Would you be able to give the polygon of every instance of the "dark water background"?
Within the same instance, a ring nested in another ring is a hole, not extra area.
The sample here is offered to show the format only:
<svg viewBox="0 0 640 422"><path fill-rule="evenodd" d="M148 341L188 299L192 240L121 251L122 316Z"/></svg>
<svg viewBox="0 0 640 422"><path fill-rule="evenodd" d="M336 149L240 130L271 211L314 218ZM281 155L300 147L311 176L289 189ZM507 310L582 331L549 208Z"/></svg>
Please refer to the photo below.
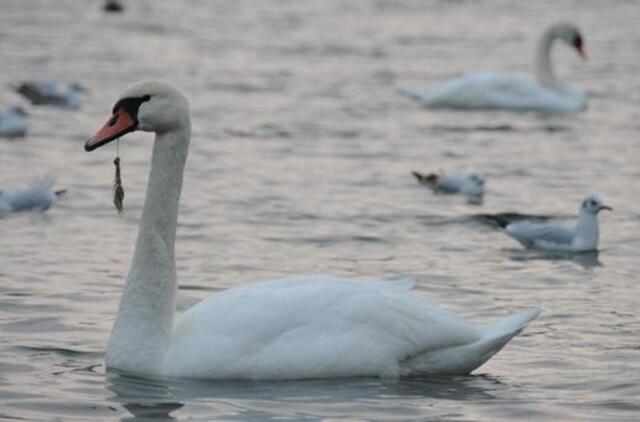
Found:
<svg viewBox="0 0 640 422"><path fill-rule="evenodd" d="M100 1L0 1L0 106L18 101L5 84L46 73L85 84L91 92L80 112L31 107L30 134L23 140L0 140L0 185L23 185L40 174L54 174L69 194L45 215L22 214L0 219L0 419L53 420L273 419L500 420L634 420L640 417L640 210L639 158L640 102L640 7L636 1L559 0L397 1L132 1L122 16L103 15ZM119 92L132 81L151 78L171 81L189 96L192 109L193 136L183 192L177 246L181 310L217 290L269 278L308 273L327 273L350 277L415 276L418 293L474 321L484 322L518 309L538 305L544 314L473 376L424 380L343 380L272 383L204 383L137 379L104 371L103 353L133 248L148 169L151 135L135 133L120 142L127 213L119 219L111 205L114 147L85 154L82 142L103 124ZM584 63L564 45L553 50L558 74L590 93L589 110L577 115L546 117L535 114L428 112L397 93L399 87L428 85L471 69L530 69L536 39L548 22L574 20L584 32L589 61ZM512 240L473 217L476 213L517 211L572 218L585 192L599 191L616 211L601 216L601 252L564 259L523 251ZM433 196L410 179L410 169L483 169L488 176L488 192L483 206L472 206L455 197Z"/></svg>

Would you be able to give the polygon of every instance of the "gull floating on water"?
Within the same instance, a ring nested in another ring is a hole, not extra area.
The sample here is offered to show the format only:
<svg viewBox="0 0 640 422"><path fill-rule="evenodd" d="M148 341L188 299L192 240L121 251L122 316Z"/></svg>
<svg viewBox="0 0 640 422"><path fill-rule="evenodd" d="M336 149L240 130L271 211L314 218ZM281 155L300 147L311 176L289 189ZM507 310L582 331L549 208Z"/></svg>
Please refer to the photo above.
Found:
<svg viewBox="0 0 640 422"><path fill-rule="evenodd" d="M485 176L481 173L477 172L463 173L420 173L415 171L411 172L420 184L429 188L435 193L456 194L462 194L471 197L481 198L484 194Z"/></svg>
<svg viewBox="0 0 640 422"><path fill-rule="evenodd" d="M528 74L516 72L497 72L475 71L444 82L436 86L424 89L403 88L402 92L431 108L476 109L499 109L517 111L534 111L550 113L559 112L576 112L586 109L587 99L585 93L575 88L566 82L557 79L552 67L550 53L555 40L559 40L575 49L582 58L586 59L583 37L578 29L571 23L558 23L548 27L541 37L536 51L535 78Z"/></svg>
<svg viewBox="0 0 640 422"><path fill-rule="evenodd" d="M580 206L578 218L575 227L568 227L552 224L536 223L524 220L508 223L503 226L506 233L527 248L558 252L581 252L598 250L599 232L598 213L603 210L613 210L609 206L604 204L599 195L590 194L585 197Z"/></svg>
<svg viewBox="0 0 640 422"><path fill-rule="evenodd" d="M35 105L49 105L72 109L79 109L86 89L75 82L64 84L59 83L51 78L47 77L39 80L30 81L26 81L11 86L15 91L22 95Z"/></svg>
<svg viewBox="0 0 640 422"><path fill-rule="evenodd" d="M52 190L56 178L50 177L43 177L37 178L28 186L23 188L0 188L0 215L9 212L14 212L32 210L45 211L51 207L66 190Z"/></svg>
<svg viewBox="0 0 640 422"><path fill-rule="evenodd" d="M8 107L6 111L0 114L0 137L5 137L9 138L14 137L22 137L26 135L27 129L27 118L26 120L27 113L23 107L19 105L13 105Z"/></svg>

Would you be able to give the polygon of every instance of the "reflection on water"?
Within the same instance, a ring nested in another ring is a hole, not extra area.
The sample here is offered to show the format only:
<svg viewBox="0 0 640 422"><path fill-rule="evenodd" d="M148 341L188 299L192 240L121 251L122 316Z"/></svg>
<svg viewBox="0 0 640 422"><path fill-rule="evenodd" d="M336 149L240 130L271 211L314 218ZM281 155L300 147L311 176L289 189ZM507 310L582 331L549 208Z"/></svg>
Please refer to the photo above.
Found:
<svg viewBox="0 0 640 422"><path fill-rule="evenodd" d="M107 398L108 401L121 404L134 418L124 418L121 420L174 420L174 418L170 417L170 413L180 408L184 405L177 396L174 389L169 384L162 381L129 375L119 374L110 370L106 375L107 388L113 392L115 396Z"/></svg>
<svg viewBox="0 0 640 422"><path fill-rule="evenodd" d="M382 409L393 409L398 418L415 416L415 402L419 401L422 407L436 407L429 416L434 417L442 414L435 404L441 400L472 401L490 401L511 388L493 376L465 376L401 379L342 379L268 382L233 381L215 382L147 378L110 370L106 375L107 388L114 394L106 400L124 407L132 415L121 420L178 420L180 415L172 414L189 403L213 403L220 413L214 416L225 419L264 420L287 418L310 418L314 415L336 416L355 405L359 412L351 415L358 418L375 418ZM278 406L278 415L271 414L274 406ZM195 412L202 411L196 407Z"/></svg>

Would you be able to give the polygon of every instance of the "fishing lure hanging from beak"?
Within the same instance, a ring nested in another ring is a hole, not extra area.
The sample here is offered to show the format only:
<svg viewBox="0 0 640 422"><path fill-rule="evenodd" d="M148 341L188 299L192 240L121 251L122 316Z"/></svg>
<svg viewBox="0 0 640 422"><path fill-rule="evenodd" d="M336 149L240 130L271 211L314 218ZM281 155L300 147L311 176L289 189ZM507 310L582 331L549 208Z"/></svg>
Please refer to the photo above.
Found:
<svg viewBox="0 0 640 422"><path fill-rule="evenodd" d="M115 158L113 162L115 166L115 173L113 185L113 201L114 205L118 212L119 217L123 215L124 211L123 201L125 193L122 184L119 151L119 140L117 140L117 153Z"/></svg>

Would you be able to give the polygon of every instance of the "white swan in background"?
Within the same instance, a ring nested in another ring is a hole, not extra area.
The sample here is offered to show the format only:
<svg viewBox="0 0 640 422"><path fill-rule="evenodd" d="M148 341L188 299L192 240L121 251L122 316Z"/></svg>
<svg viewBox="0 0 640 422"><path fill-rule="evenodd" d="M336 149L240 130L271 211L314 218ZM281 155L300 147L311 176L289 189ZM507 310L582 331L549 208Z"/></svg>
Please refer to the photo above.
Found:
<svg viewBox="0 0 640 422"><path fill-rule="evenodd" d="M6 111L0 114L0 137L5 137L9 138L25 136L27 131L27 113L23 107L19 105L13 105L8 107Z"/></svg>
<svg viewBox="0 0 640 422"><path fill-rule="evenodd" d="M576 27L569 23L559 23L551 26L543 33L536 51L536 64L535 79L528 74L515 72L472 72L424 90L403 89L404 93L419 101L428 107L437 108L480 109L499 109L520 111L557 112L575 112L584 110L588 102L585 93L556 78L551 62L550 53L554 41L558 39L575 48L582 58L586 59L583 38Z"/></svg>
<svg viewBox="0 0 640 422"><path fill-rule="evenodd" d="M523 220L510 223L504 227L506 233L527 248L556 252L579 252L594 251L598 250L599 232L598 213L603 210L612 210L612 208L604 204L600 196L595 194L590 194L585 197L580 206L578 218L575 227L566 227L558 225L538 223Z"/></svg>
<svg viewBox="0 0 640 422"><path fill-rule="evenodd" d="M51 177L36 178L29 186L22 188L0 188L0 215L8 212L29 211L27 210L45 211L51 207L66 190L53 190L53 186L55 182L55 178Z"/></svg>
<svg viewBox="0 0 640 422"><path fill-rule="evenodd" d="M76 110L80 108L86 89L76 82L65 84L59 83L49 76L38 80L26 81L12 86L14 91L22 95L35 105L49 105Z"/></svg>
<svg viewBox="0 0 640 422"><path fill-rule="evenodd" d="M540 313L538 309L527 310L486 326L473 325L410 294L411 281L382 281L356 282L325 276L304 276L247 285L216 293L175 318L177 286L174 250L179 198L190 139L190 121L188 101L181 93L165 83L146 81L133 84L121 94L106 125L85 143L85 149L90 151L131 131L138 130L156 132L145 203L140 222L138 238L115 322L106 351L106 367L148 375L210 379L294 379L363 376L405 376L419 374L468 373L484 363Z"/></svg>
<svg viewBox="0 0 640 422"><path fill-rule="evenodd" d="M485 191L484 189L486 180L484 174L479 172L472 172L466 173L462 172L450 173L421 173L416 171L412 171L413 175L421 185L425 186L432 190L434 193L459 194L476 197L482 197Z"/></svg>

